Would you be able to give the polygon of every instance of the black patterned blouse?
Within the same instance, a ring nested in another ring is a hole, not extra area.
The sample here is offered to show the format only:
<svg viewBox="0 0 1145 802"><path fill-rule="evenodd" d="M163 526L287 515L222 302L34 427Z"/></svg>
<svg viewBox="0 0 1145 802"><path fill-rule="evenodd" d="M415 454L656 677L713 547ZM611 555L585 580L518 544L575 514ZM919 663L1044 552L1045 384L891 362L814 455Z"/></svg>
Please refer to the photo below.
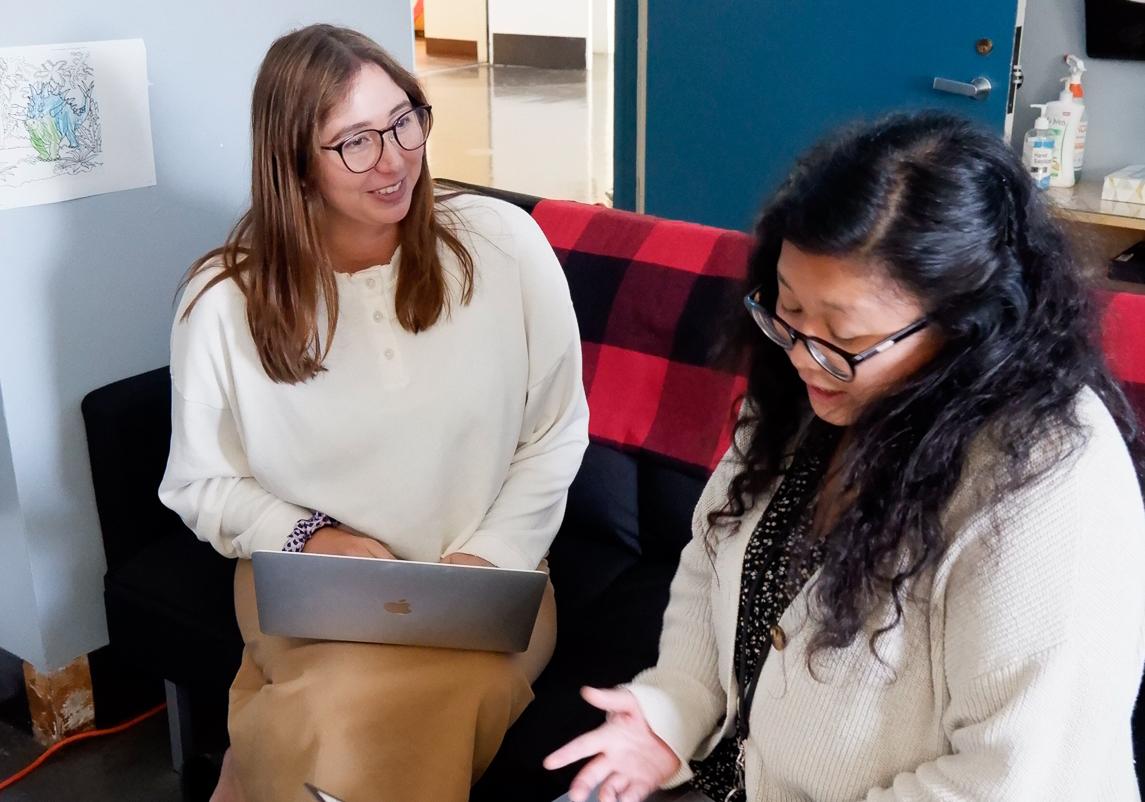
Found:
<svg viewBox="0 0 1145 802"><path fill-rule="evenodd" d="M778 623L784 612L822 562L822 549L817 544L809 550L794 548L810 529L816 496L843 430L815 417L809 425L780 484L750 538L744 557L735 648L737 718L735 732L719 744L709 757L691 764L695 774L691 785L719 802L743 802L746 798L743 770L743 746L749 732L748 714L760 671L772 647L781 651L786 645L786 635ZM795 554L807 554L794 569L790 562Z"/></svg>

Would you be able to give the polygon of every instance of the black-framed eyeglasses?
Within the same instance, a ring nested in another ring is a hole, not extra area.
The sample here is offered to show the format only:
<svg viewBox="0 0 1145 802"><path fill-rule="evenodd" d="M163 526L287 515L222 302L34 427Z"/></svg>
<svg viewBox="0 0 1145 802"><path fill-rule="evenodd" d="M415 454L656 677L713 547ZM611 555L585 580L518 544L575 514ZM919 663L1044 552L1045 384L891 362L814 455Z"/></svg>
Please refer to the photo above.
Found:
<svg viewBox="0 0 1145 802"><path fill-rule="evenodd" d="M423 146L427 140L432 126L432 106L426 105L413 108L400 115L391 126L384 129L367 129L354 133L334 146L321 146L321 149L337 152L348 170L355 173L364 173L374 168L382 157L386 134L390 134L393 142L406 151L413 151Z"/></svg>
<svg viewBox="0 0 1145 802"><path fill-rule="evenodd" d="M883 352L927 326L929 321L924 317L895 332L874 345L858 353L850 353L820 338L803 334L758 302L755 298L761 288L757 287L744 297L744 303L759 328L772 342L790 352L800 340L817 364L838 380L845 382L853 381L857 365Z"/></svg>

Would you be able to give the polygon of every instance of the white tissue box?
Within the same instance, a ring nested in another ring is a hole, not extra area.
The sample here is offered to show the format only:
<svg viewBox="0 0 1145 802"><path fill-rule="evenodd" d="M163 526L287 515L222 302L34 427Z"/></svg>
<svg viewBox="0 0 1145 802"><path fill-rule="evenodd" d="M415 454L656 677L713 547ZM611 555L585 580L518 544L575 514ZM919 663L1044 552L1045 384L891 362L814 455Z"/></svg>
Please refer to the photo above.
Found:
<svg viewBox="0 0 1145 802"><path fill-rule="evenodd" d="M1145 165L1131 165L1106 176L1103 183L1101 198L1105 200L1141 204L1145 204Z"/></svg>

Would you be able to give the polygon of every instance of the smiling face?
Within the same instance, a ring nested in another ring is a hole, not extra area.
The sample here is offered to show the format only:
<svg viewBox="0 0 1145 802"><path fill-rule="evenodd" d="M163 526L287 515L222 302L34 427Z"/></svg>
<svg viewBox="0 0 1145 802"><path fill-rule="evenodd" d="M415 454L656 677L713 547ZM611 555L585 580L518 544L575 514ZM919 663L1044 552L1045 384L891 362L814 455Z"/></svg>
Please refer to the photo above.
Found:
<svg viewBox="0 0 1145 802"><path fill-rule="evenodd" d="M413 190L422 172L424 146L410 152L401 148L387 134L380 158L375 166L363 173L354 173L347 168L338 153L332 150L319 150L315 172L317 188L326 204L325 234L330 239L375 238L386 229L395 229L409 211ZM319 144L328 147L336 146L366 129L386 129L411 107L410 99L385 71L375 63L362 64L345 96L334 106L318 129Z"/></svg>
<svg viewBox="0 0 1145 802"><path fill-rule="evenodd" d="M820 338L853 355L872 347L926 315L921 303L876 266L861 260L806 253L785 241L777 263L778 293L775 315L803 334ZM925 365L937 352L942 342L933 327L928 327L856 366L854 379L850 383L838 380L818 364L801 341L787 354L807 388L812 409L819 418L837 425L849 425L857 419L864 407Z"/></svg>

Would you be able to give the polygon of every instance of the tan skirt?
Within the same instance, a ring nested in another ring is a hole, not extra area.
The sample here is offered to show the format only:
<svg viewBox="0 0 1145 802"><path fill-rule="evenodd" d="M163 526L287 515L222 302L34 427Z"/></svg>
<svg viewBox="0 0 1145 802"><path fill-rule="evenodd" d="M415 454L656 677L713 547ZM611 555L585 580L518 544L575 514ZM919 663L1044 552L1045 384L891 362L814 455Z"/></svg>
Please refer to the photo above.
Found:
<svg viewBox="0 0 1145 802"><path fill-rule="evenodd" d="M530 686L550 659L555 642L555 605L550 584L527 652L517 655L442 649L294 639L263 635L259 629L250 561L239 560L235 578L236 613L245 644L242 664L230 691L229 729L237 777L249 802L314 802L303 786L307 782L347 802L466 802L470 788L491 762L507 730L533 698Z"/></svg>

